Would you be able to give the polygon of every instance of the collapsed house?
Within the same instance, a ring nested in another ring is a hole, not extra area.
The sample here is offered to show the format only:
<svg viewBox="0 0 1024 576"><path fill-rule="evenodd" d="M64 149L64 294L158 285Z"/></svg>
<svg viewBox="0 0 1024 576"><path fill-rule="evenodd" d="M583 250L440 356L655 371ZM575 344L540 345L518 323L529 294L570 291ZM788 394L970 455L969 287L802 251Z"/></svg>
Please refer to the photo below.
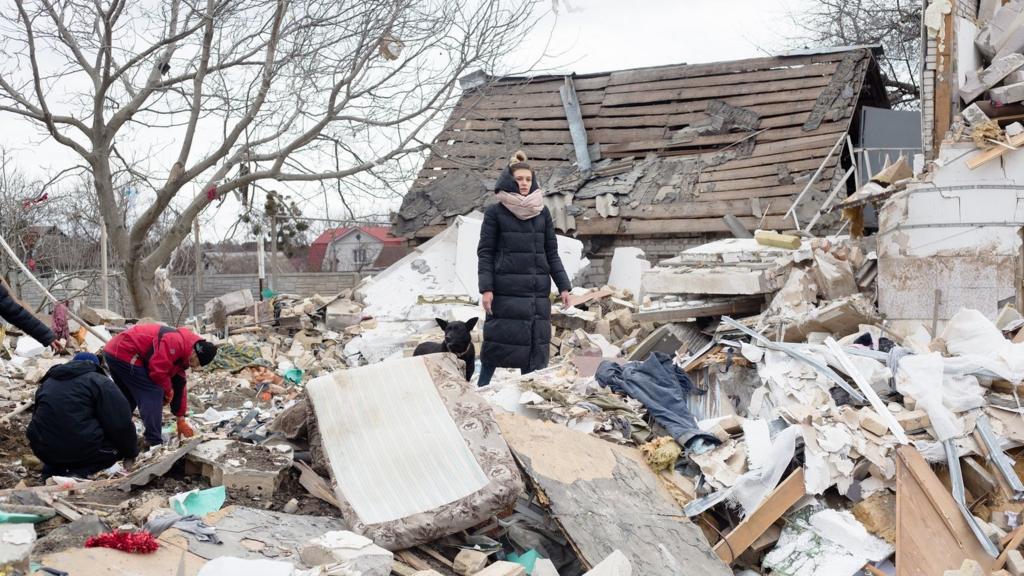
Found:
<svg viewBox="0 0 1024 576"><path fill-rule="evenodd" d="M492 78L477 74L463 80L464 91L394 219L395 234L422 241L444 229L455 217L489 205L496 176L515 150L524 150L537 170L558 229L585 242L594 286L606 283L615 247L640 247L653 257L673 257L684 249L744 229L814 228L825 232L838 219L819 210L828 197L844 197L855 189L849 146L860 145L862 111L871 107L889 108L871 48L850 48L708 64L664 66L585 75Z"/></svg>

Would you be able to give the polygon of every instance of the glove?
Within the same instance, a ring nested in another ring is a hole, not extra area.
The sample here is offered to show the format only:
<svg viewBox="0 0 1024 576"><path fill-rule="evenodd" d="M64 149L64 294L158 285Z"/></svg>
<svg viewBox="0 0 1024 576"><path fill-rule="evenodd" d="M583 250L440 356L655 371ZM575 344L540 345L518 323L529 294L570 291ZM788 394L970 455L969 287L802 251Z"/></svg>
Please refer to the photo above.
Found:
<svg viewBox="0 0 1024 576"><path fill-rule="evenodd" d="M188 423L184 417L177 417L177 431L179 435L185 438L190 438L194 436L194 431Z"/></svg>

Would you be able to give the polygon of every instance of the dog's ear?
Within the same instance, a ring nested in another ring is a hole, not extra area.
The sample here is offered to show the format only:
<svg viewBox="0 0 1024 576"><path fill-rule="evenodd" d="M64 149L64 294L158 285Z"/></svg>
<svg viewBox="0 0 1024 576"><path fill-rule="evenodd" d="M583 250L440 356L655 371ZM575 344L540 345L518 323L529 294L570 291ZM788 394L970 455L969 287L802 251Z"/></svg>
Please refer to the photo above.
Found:
<svg viewBox="0 0 1024 576"><path fill-rule="evenodd" d="M448 322L444 320L439 318L435 318L435 320L438 325L442 330L446 330L448 326Z"/></svg>
<svg viewBox="0 0 1024 576"><path fill-rule="evenodd" d="M466 322L467 330L472 331L476 324L478 320L478 317L473 317Z"/></svg>

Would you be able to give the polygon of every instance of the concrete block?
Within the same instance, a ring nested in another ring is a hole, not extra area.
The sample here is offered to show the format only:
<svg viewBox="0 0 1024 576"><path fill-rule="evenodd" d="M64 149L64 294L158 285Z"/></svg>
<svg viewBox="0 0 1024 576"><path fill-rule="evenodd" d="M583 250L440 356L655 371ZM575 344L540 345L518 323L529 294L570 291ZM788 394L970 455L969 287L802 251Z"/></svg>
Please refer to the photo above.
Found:
<svg viewBox="0 0 1024 576"><path fill-rule="evenodd" d="M540 559L535 563L532 576L559 576L557 569L551 560L547 559Z"/></svg>
<svg viewBox="0 0 1024 576"><path fill-rule="evenodd" d="M329 304L326 309L325 314L326 326L328 330L341 331L360 322L362 318L362 307L352 301L343 299L339 299Z"/></svg>
<svg viewBox="0 0 1024 576"><path fill-rule="evenodd" d="M126 323L124 317L117 313L103 308L93 308L86 306L82 306L78 314L83 320L91 325L117 325L122 326Z"/></svg>
<svg viewBox="0 0 1024 576"><path fill-rule="evenodd" d="M961 113L964 119L968 124L975 125L989 121L989 117L985 114L977 104L972 104L964 109ZM1018 75L1018 72L1013 73Z"/></svg>
<svg viewBox="0 0 1024 576"><path fill-rule="evenodd" d="M930 425L930 420L927 413L923 410L913 410L911 411L905 411L894 415L896 419L901 425L908 432L925 428Z"/></svg>
<svg viewBox="0 0 1024 576"><path fill-rule="evenodd" d="M1024 82L995 87L989 91L991 101L996 104L1002 105L1024 101Z"/></svg>
<svg viewBox="0 0 1024 576"><path fill-rule="evenodd" d="M222 439L208 441L200 445L186 457L186 472L201 474L209 479L212 486L224 485L227 489L245 491L251 496L259 498L271 498L279 485L283 471L291 467L292 463L291 454L270 450L264 447Z"/></svg>
<svg viewBox="0 0 1024 576"><path fill-rule="evenodd" d="M1007 76L1024 66L1024 54L1012 53L998 58L988 67L981 72L967 71L965 85L958 91L965 103L969 103L981 96L985 91L995 86Z"/></svg>
<svg viewBox="0 0 1024 576"><path fill-rule="evenodd" d="M1017 550L1011 550L1007 556L1006 569L1014 576L1024 576L1024 556Z"/></svg>
<svg viewBox="0 0 1024 576"><path fill-rule="evenodd" d="M996 12L1002 5L1002 0L980 0L976 19L980 27L983 26L992 20Z"/></svg>
<svg viewBox="0 0 1024 576"><path fill-rule="evenodd" d="M31 524L0 524L0 574L29 573L29 558L32 547L36 540L35 526Z"/></svg>
<svg viewBox="0 0 1024 576"><path fill-rule="evenodd" d="M620 550L616 550L590 570L583 576L632 576L632 567L628 558Z"/></svg>
<svg viewBox="0 0 1024 576"><path fill-rule="evenodd" d="M474 550L461 550L454 559L453 566L453 570L461 576L469 576L475 574L483 569L488 564L488 557L485 553Z"/></svg>
<svg viewBox="0 0 1024 576"><path fill-rule="evenodd" d="M132 507L131 514L132 518L140 525L144 524L152 512L161 508L166 508L168 505L168 498L165 496L151 496L141 501L141 503Z"/></svg>
<svg viewBox="0 0 1024 576"><path fill-rule="evenodd" d="M434 570L430 569L428 570L422 570L412 573L412 576L443 576L442 574Z"/></svg>
<svg viewBox="0 0 1024 576"><path fill-rule="evenodd" d="M861 427L878 436L883 436L888 433L888 427L878 414L869 408L863 408L859 414Z"/></svg>
<svg viewBox="0 0 1024 576"><path fill-rule="evenodd" d="M525 568L520 564L504 561L500 561L492 564L483 570L473 576L526 576Z"/></svg>
<svg viewBox="0 0 1024 576"><path fill-rule="evenodd" d="M320 566L328 564L338 564L342 573L364 576L389 576L393 565L393 553L376 545L367 538L348 531L331 531L310 541L300 549L299 555L302 562L310 566Z"/></svg>

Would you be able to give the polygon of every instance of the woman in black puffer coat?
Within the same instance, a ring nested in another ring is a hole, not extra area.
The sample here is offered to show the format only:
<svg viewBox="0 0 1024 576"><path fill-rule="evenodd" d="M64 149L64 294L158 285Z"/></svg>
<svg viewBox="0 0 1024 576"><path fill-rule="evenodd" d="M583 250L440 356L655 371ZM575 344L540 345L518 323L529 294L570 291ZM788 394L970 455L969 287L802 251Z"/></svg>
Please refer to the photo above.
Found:
<svg viewBox="0 0 1024 576"><path fill-rule="evenodd" d="M495 192L499 202L486 209L478 248L478 265L479 287L486 316L478 386L487 386L497 367L518 368L524 374L547 366L552 329L550 321L551 308L550 289L552 278L560 293L563 306L568 307L571 285L557 251L557 243L551 216L543 204L543 193L523 153L518 151L498 179Z"/></svg>

